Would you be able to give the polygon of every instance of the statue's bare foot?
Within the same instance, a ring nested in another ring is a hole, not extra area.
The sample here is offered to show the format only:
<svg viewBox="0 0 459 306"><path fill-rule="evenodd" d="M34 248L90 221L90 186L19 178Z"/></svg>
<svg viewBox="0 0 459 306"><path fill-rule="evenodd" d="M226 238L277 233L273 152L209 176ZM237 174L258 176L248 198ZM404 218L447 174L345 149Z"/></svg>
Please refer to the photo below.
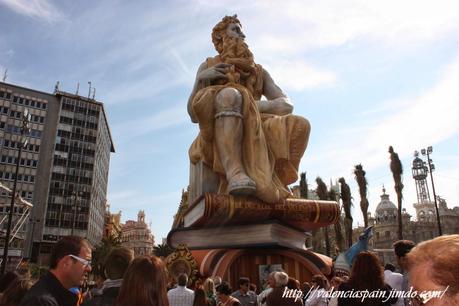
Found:
<svg viewBox="0 0 459 306"><path fill-rule="evenodd" d="M244 173L240 173L235 175L229 180L228 187L228 192L232 195L248 195L253 194L256 190L256 185L254 181Z"/></svg>

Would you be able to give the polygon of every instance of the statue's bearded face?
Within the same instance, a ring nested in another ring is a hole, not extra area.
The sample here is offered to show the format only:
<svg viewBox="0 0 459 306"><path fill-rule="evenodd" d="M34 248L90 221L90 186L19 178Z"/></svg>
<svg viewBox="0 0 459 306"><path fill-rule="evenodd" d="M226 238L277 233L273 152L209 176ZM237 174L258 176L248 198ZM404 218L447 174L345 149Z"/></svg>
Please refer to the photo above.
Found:
<svg viewBox="0 0 459 306"><path fill-rule="evenodd" d="M245 36L242 31L240 24L234 23L230 23L232 24L229 24L226 30L226 35L232 38L239 38L243 40L244 40Z"/></svg>
<svg viewBox="0 0 459 306"><path fill-rule="evenodd" d="M222 34L222 42L220 55L224 61L230 58L250 59L253 60L253 56L244 40L245 36L242 31L240 24L236 23L230 23Z"/></svg>

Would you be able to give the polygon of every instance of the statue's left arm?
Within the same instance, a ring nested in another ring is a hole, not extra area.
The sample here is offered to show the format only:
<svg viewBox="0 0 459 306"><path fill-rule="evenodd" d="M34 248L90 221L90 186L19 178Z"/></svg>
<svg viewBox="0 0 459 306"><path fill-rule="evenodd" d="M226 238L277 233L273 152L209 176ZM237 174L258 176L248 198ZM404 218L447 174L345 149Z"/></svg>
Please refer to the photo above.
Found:
<svg viewBox="0 0 459 306"><path fill-rule="evenodd" d="M277 115L285 115L293 113L293 106L288 98L281 89L281 88L276 85L274 81L271 77L269 73L263 68L263 94L267 100L263 100L257 101L259 110L262 113L267 113Z"/></svg>

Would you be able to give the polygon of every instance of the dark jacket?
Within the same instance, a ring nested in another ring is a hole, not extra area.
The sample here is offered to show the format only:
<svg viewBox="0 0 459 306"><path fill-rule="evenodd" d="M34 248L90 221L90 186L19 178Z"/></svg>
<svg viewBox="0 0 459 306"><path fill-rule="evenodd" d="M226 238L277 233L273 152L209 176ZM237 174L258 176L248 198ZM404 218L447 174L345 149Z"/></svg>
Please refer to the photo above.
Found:
<svg viewBox="0 0 459 306"><path fill-rule="evenodd" d="M82 305L83 306L110 306L114 305L119 293L120 289L120 287L112 287L104 289L101 295L95 295L94 297L90 299L85 301Z"/></svg>
<svg viewBox="0 0 459 306"><path fill-rule="evenodd" d="M76 306L78 299L77 295L64 288L57 278L50 272L48 272L29 290L21 301L20 306Z"/></svg>

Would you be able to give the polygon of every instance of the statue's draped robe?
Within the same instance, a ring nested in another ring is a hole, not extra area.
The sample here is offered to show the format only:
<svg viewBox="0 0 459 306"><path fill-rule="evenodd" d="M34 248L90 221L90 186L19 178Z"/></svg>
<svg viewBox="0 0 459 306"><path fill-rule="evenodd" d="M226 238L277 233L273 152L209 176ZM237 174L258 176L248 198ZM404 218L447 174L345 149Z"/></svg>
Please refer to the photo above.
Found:
<svg viewBox="0 0 459 306"><path fill-rule="evenodd" d="M256 191L255 196L268 203L275 203L287 197L291 194L286 186L293 183L297 180L299 163L307 145L310 129L308 121L301 117L293 115L278 116L264 113L260 114L256 101L261 99L263 87L262 67L256 64L257 77L252 91L240 84L230 83L223 85L201 84L192 100L191 109L194 118L198 118L200 133L192 144L189 151L190 161L194 164L201 160L220 175L220 182L219 193L227 193L227 183L224 169L221 163L217 147L214 138L214 128L215 118L214 103L216 95L220 90L226 87L236 88L241 94L243 98L242 114L243 119L242 162L248 176L256 182ZM211 67L221 62L219 56L207 59L207 66Z"/></svg>

